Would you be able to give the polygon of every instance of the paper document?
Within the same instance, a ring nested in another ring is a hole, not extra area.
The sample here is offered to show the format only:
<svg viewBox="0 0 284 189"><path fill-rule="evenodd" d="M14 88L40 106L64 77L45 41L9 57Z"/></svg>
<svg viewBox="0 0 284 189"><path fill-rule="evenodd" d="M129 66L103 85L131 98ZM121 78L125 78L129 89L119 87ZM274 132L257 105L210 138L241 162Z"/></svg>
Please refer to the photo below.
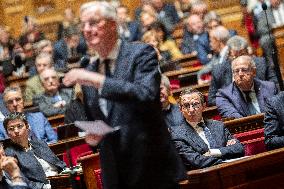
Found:
<svg viewBox="0 0 284 189"><path fill-rule="evenodd" d="M74 122L75 126L81 129L87 133L89 134L93 134L101 136L107 135L106 134L114 132L120 129L120 127L115 127L113 128L106 124L104 121L100 120L95 120L97 121L76 121Z"/></svg>

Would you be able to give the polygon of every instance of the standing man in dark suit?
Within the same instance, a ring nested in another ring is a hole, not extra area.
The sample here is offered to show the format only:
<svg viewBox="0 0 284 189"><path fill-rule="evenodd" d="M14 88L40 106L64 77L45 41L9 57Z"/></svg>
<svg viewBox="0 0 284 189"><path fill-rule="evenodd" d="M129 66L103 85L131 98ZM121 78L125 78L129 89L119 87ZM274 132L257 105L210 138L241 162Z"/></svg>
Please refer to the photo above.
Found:
<svg viewBox="0 0 284 189"><path fill-rule="evenodd" d="M259 80L255 78L256 74L256 69L255 64L253 60L250 56L241 56L232 61L232 67L233 77L234 81L228 86L222 89L219 89L216 98L216 103L218 110L222 117L229 118L237 118L244 117L255 114L263 112L265 107L264 104L266 99L277 94L277 88L274 82L266 81Z"/></svg>
<svg viewBox="0 0 284 189"><path fill-rule="evenodd" d="M183 114L184 118L184 122L180 126L171 128L172 139L175 145L178 150L181 157L188 170L202 168L211 166L220 163L226 159L238 158L244 155L244 150L242 144L237 140L233 138L222 122L211 120L204 120L202 116L202 111L206 108L203 94L196 90L191 89L187 89L181 93L180 98L180 109Z"/></svg>
<svg viewBox="0 0 284 189"><path fill-rule="evenodd" d="M227 86L231 84L232 82L232 78L233 78L231 66L231 61L238 57L242 55L250 55L249 51L249 47L246 39L242 37L238 36L234 36L229 39L227 43L229 54L228 59L221 64L215 66L212 70L211 75L212 73L212 78L211 83L209 89L208 99L208 103L211 107L212 106L216 105L216 94L218 90L219 89ZM271 81L277 84L278 84L277 78L271 62L267 62L263 57L260 57L252 56L253 61L255 62L256 68L256 78L266 81Z"/></svg>
<svg viewBox="0 0 284 189"><path fill-rule="evenodd" d="M266 103L265 117L264 122L264 126L265 142L267 149L271 150L284 147L284 96L284 92L280 92L279 94L275 96L270 98Z"/></svg>
<svg viewBox="0 0 284 189"><path fill-rule="evenodd" d="M71 85L77 82L83 85L83 90L86 109L88 120L102 120L111 126L121 126L120 130L104 137L95 135L89 135L85 138L89 144L94 145L100 143L100 156L104 189L111 189L121 188L126 189L152 189L156 188L165 189L171 189L178 188L177 173L184 173L179 157L170 141L170 136L161 115L161 110L159 98L160 75L158 69L157 55L155 51L151 46L140 43L129 43L125 41L119 40L117 31L116 14L115 9L107 2L94 1L82 5L81 10L81 19L82 29L88 45L92 49L98 52L99 58L92 63L90 70L78 69L74 69L67 73L64 79L65 85Z"/></svg>

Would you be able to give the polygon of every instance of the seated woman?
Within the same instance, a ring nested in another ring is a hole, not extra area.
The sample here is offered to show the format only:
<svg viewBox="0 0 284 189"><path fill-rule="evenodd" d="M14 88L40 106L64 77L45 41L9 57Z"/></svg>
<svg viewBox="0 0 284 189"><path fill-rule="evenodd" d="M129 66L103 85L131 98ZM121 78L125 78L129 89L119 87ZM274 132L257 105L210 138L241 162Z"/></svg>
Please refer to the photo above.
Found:
<svg viewBox="0 0 284 189"><path fill-rule="evenodd" d="M51 188L47 179L48 176L52 176L56 175L64 169L67 165L59 159L51 150L45 142L36 138L37 137L30 136L30 132L28 123L26 118L23 113L14 112L8 115L4 120L4 127L8 135L11 140L5 144L5 149L6 155L14 157L18 160L18 164L22 173L30 182L29 184L35 188Z"/></svg>

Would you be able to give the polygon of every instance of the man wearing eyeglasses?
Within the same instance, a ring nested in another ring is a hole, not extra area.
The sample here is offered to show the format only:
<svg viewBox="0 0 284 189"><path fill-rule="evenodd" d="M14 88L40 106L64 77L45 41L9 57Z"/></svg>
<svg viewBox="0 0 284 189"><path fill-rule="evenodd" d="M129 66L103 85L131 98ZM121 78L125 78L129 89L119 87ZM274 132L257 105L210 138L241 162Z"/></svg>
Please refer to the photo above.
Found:
<svg viewBox="0 0 284 189"><path fill-rule="evenodd" d="M216 105L216 94L218 90L227 86L232 83L233 77L231 67L231 62L238 57L244 55L248 55L252 57L255 63L256 71L256 78L267 81L271 81L278 84L277 78L271 62L266 61L263 57L259 57L251 55L250 48L248 43L246 39L242 37L237 35L230 38L227 42L228 49L229 53L228 59L222 63L224 64L219 64L215 66L212 70L211 75L212 73L212 78L209 90L208 99L208 105L212 106Z"/></svg>
<svg viewBox="0 0 284 189"><path fill-rule="evenodd" d="M181 93L180 98L180 109L184 117L184 121L180 126L171 128L172 139L182 159L188 170L195 169L203 168L222 163L223 160L236 158L240 157L244 155L244 150L242 144L237 140L233 138L222 122L213 120L207 120L203 118L202 113L206 106L205 103L203 94L196 90L192 89L187 89Z"/></svg>
<svg viewBox="0 0 284 189"><path fill-rule="evenodd" d="M265 106L264 104L267 98L274 96L277 92L277 88L274 82L267 81L263 81L255 78L256 76L256 68L255 64L253 60L250 56L240 56L233 61L232 64L233 83L228 86L224 88L219 90L216 96L216 104L221 115L226 118L236 118L245 117L251 115L257 114L265 111Z"/></svg>
<svg viewBox="0 0 284 189"><path fill-rule="evenodd" d="M40 112L26 112L25 114L31 128L32 134L33 134L39 139L43 140L48 143L52 143L57 142L57 135L53 128L51 126L46 117ZM4 102L7 108L10 113L15 112L24 112L24 105L23 96L20 88L18 87L7 87L4 92L3 95ZM3 121L0 121L0 139L4 139L8 138L8 136L3 126Z"/></svg>
<svg viewBox="0 0 284 189"><path fill-rule="evenodd" d="M90 134L86 136L86 140L89 144L94 146L99 143L100 153L100 162L102 169L102 175L103 187L109 189L123 188L124 189L174 189L179 188L177 176L183 171L182 163L174 147L170 141L170 136L161 115L161 106L159 96L160 76L156 51L153 47L147 44L137 42L135 43L129 42L119 39L116 11L108 2L102 1L94 1L83 4L80 11L81 17L81 26L88 45L88 48L98 53L98 59L91 63L87 70L81 69L74 69L67 73L64 78L63 83L68 86L77 83L81 84L84 96L84 103L88 120L102 120L112 127L120 126L120 130L112 133L104 137L100 135Z"/></svg>

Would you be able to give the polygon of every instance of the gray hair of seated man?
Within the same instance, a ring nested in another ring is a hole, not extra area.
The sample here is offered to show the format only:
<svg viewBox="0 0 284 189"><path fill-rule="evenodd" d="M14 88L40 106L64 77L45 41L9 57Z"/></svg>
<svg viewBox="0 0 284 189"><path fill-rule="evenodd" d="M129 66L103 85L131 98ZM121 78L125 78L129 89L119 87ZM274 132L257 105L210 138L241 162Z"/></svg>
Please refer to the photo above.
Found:
<svg viewBox="0 0 284 189"><path fill-rule="evenodd" d="M22 96L22 92L21 88L17 86L12 86L14 87L6 87L3 93L3 98L5 101L5 98L9 92L19 92Z"/></svg>
<svg viewBox="0 0 284 189"><path fill-rule="evenodd" d="M168 89L166 90L170 91L170 81L167 76L166 76L162 74L161 77L161 85L163 85Z"/></svg>
<svg viewBox="0 0 284 189"><path fill-rule="evenodd" d="M117 16L115 7L114 7L109 3L105 1L91 1L93 2L88 2L83 4L80 9L80 14L81 14L85 11L100 12L100 14L103 18L112 20L117 21Z"/></svg>
<svg viewBox="0 0 284 189"><path fill-rule="evenodd" d="M38 60L43 59L48 59L48 64L49 62L51 67L52 66L54 62L53 63L53 59L52 55L51 55L47 53L44 52L40 53L40 54L36 56L35 63L36 65L38 61Z"/></svg>
<svg viewBox="0 0 284 189"><path fill-rule="evenodd" d="M237 51L243 50L244 49L248 49L249 47L249 45L246 39L240 36L237 35L232 37L227 41L227 45L230 51L230 49Z"/></svg>
<svg viewBox="0 0 284 189"><path fill-rule="evenodd" d="M222 25L222 23L220 15L219 15L214 11L210 11L204 16L204 20L203 21L206 27L208 26L208 25L211 21L215 21L220 25Z"/></svg>
<svg viewBox="0 0 284 189"><path fill-rule="evenodd" d="M232 69L233 71L233 67L237 64L243 62L248 62L250 67L251 68L256 69L256 65L252 57L247 55L242 55L244 56L240 56L233 60L231 64Z"/></svg>
<svg viewBox="0 0 284 189"><path fill-rule="evenodd" d="M223 26L217 26L217 27L211 30L210 35L215 38L219 41L226 45L227 41L229 40L230 36L228 29L227 29Z"/></svg>

